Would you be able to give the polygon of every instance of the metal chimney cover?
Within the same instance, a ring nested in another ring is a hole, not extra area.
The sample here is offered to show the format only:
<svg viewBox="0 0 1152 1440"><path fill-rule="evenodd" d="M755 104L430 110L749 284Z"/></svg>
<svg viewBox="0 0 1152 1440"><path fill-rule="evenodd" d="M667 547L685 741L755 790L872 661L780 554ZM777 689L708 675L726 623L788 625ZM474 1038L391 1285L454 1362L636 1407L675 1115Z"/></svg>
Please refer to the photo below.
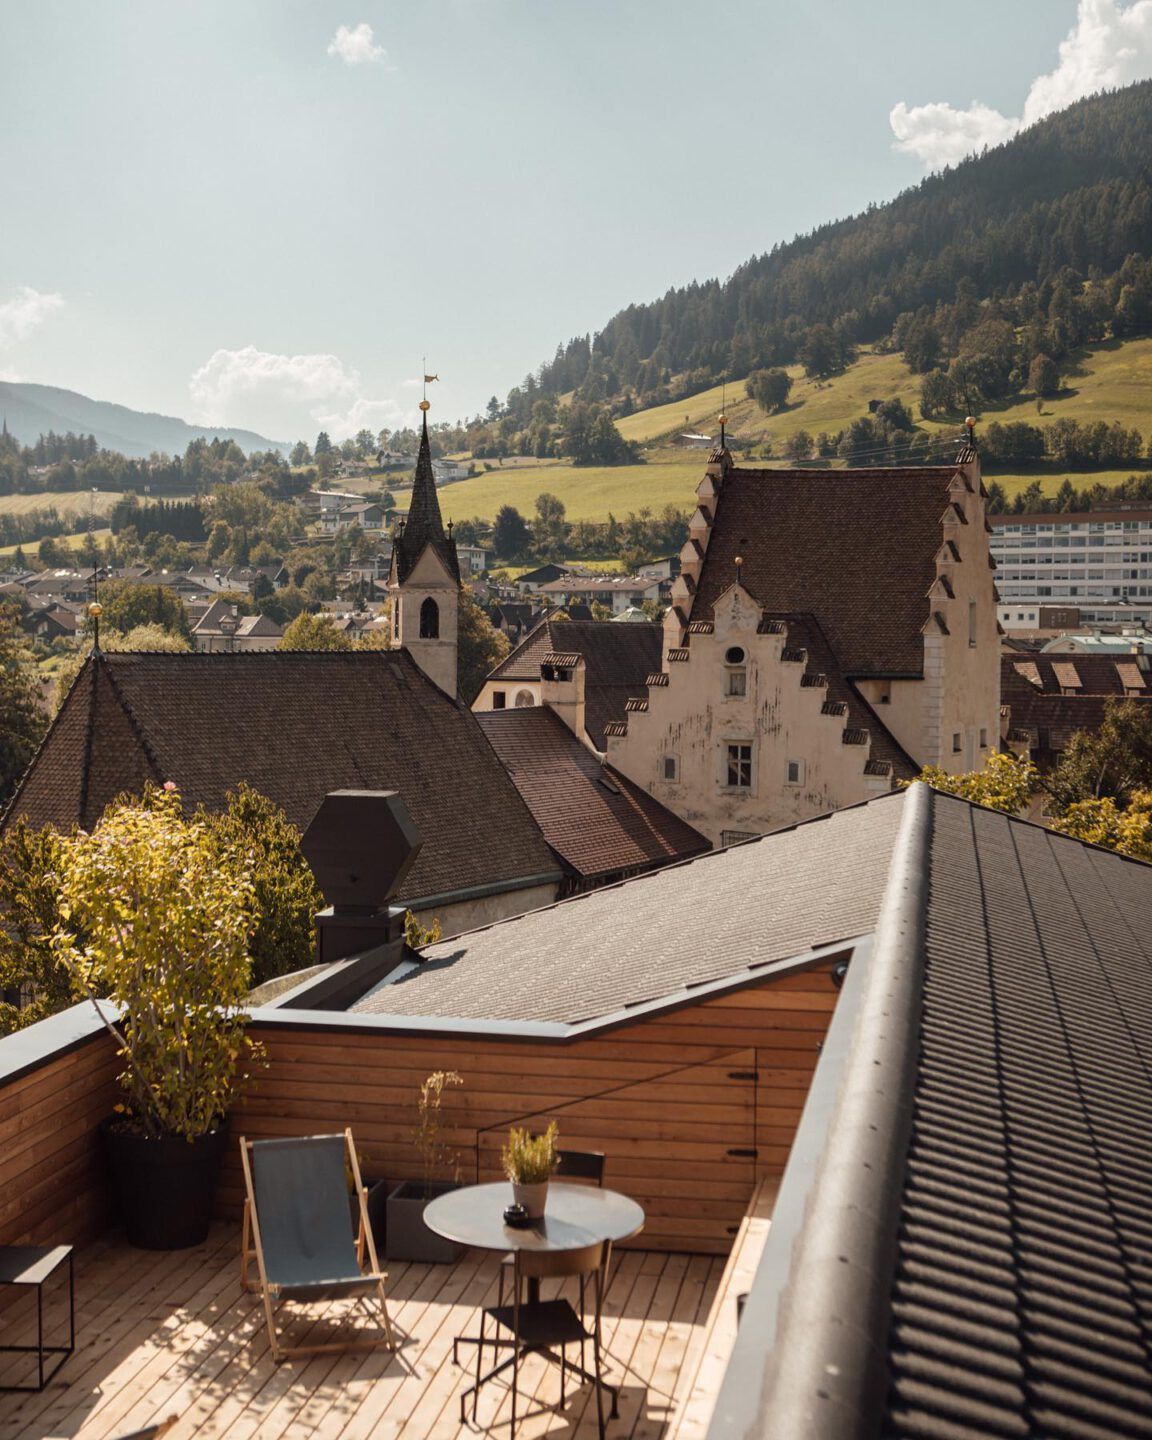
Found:
<svg viewBox="0 0 1152 1440"><path fill-rule="evenodd" d="M394 897L420 852L424 840L398 791L339 790L325 796L304 833L301 848L327 901L337 910L346 909L367 912L384 909Z"/></svg>

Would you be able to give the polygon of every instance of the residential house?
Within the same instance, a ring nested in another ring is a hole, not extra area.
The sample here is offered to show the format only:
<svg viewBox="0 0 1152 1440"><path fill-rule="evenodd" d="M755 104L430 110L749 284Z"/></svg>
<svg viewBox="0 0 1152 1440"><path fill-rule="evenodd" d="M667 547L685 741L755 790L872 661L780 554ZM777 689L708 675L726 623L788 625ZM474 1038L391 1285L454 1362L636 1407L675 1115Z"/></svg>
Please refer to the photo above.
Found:
<svg viewBox="0 0 1152 1440"><path fill-rule="evenodd" d="M382 505L377 502L359 500L338 509L326 511L321 516L321 524L325 533L334 534L357 525L367 533L374 534L384 531L387 520L387 513Z"/></svg>
<svg viewBox="0 0 1152 1440"><path fill-rule="evenodd" d="M558 607L573 599L591 605L600 604L619 614L631 607L639 607L646 601L659 601L662 591L662 577L656 574L628 577L575 575L571 573L535 587L540 596Z"/></svg>
<svg viewBox="0 0 1152 1440"><path fill-rule="evenodd" d="M540 623L489 675L472 707L477 712L545 705L554 710L581 743L602 754L606 747L606 734L610 723L623 719L632 700L645 695L651 674L659 669L663 630L655 623L620 625L610 621L547 620Z"/></svg>
<svg viewBox="0 0 1152 1440"><path fill-rule="evenodd" d="M457 542L457 556L461 567L462 573L465 577L474 577L483 575L487 568L488 552L478 545L464 545Z"/></svg>
<svg viewBox="0 0 1152 1440"><path fill-rule="evenodd" d="M237 605L222 598L216 598L194 625L191 633L196 651L211 653L229 653L245 651L269 651L275 649L283 635L283 627L265 614L243 615Z"/></svg>
<svg viewBox="0 0 1152 1440"><path fill-rule="evenodd" d="M999 643L994 582L985 522L985 497L975 451L967 447L955 465L904 469L760 470L739 468L723 447L710 458L664 624L664 651L643 695L629 699L626 715L606 726L608 762L717 843L727 843L884 792L929 764L957 772L979 768L1000 739Z"/></svg>
<svg viewBox="0 0 1152 1440"><path fill-rule="evenodd" d="M1042 650L1026 652L1013 649L1004 653L1001 660L1002 738L1008 747L1031 758L1044 771L1056 765L1073 734L1081 731L1092 732L1099 728L1111 703L1127 700L1152 702L1152 648L1148 653L1084 654Z"/></svg>
<svg viewBox="0 0 1152 1440"><path fill-rule="evenodd" d="M535 594L545 585L573 573L569 568L550 562L518 575L515 583L518 590Z"/></svg>

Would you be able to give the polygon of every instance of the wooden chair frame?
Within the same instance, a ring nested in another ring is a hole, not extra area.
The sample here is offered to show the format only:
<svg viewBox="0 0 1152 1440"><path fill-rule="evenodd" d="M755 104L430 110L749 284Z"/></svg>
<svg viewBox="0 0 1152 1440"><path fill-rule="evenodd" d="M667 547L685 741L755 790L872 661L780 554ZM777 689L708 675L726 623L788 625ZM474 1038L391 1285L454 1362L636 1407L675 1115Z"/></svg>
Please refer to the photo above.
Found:
<svg viewBox="0 0 1152 1440"><path fill-rule="evenodd" d="M360 1339L311 1345L283 1346L278 1337L274 1320L275 1302L279 1297L280 1287L268 1282L261 1238L251 1159L253 1143L240 1136L241 1158L246 1190L243 1215L241 1245L241 1280L243 1289L250 1294L254 1288L250 1279L251 1259L256 1259L259 1276L259 1288L263 1304L273 1358L276 1363L306 1355L325 1353L376 1350L382 1345L393 1351L397 1348L386 1301L385 1288L387 1273L381 1272L367 1207L367 1199L350 1127L344 1131L346 1157L354 1185L360 1217L356 1246L357 1260L363 1270L366 1255L371 1265L364 1279L375 1281L378 1302L384 1333L382 1338ZM367 1297L359 1296L368 1310Z"/></svg>

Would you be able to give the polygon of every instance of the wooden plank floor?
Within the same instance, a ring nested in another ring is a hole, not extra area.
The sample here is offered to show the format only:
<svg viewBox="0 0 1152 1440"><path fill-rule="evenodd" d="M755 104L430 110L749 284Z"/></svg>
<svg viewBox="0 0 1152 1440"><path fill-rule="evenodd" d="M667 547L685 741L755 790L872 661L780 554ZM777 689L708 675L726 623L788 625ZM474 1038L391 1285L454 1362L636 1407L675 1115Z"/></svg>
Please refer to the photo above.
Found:
<svg viewBox="0 0 1152 1440"><path fill-rule="evenodd" d="M180 1419L169 1435L254 1440L317 1436L327 1440L443 1440L490 1431L509 1438L509 1393L499 1380L484 1388L477 1427L460 1425L458 1396L471 1376L451 1363L451 1339L477 1330L479 1307L496 1299L497 1257L470 1251L457 1266L390 1265L390 1310L402 1341L399 1351L317 1356L275 1366L270 1357L261 1306L239 1286L238 1229L220 1225L202 1248L168 1255L134 1250L113 1237L77 1253L77 1351L42 1395L0 1394L0 1438L109 1440L175 1413ZM671 1432L701 1359L709 1313L724 1267L724 1257L669 1255L633 1250L619 1253L605 1309L606 1379L621 1387L620 1419L609 1423L609 1440L655 1440ZM548 1410L559 1398L559 1370L534 1357L521 1371L531 1413L517 1424L517 1440L580 1440L597 1434L595 1397L589 1386L570 1394L564 1411ZM292 1338L316 1341L370 1323L346 1301L308 1309L287 1306ZM0 1343L15 1339L35 1310L7 1308ZM66 1319L59 1293L45 1300L48 1326ZM0 1381L18 1377L10 1357L1 1356ZM474 1366L474 1348L466 1347L461 1359Z"/></svg>

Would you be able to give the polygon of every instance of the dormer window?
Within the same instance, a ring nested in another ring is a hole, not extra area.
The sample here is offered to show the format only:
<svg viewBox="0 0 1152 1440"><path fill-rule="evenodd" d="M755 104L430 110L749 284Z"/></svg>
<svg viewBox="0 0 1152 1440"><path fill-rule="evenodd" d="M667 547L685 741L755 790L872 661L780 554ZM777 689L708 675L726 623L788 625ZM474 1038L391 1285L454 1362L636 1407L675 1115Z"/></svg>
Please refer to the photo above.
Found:
<svg viewBox="0 0 1152 1440"><path fill-rule="evenodd" d="M746 654L741 646L731 646L725 650L725 695L731 697L745 697L747 692Z"/></svg>

